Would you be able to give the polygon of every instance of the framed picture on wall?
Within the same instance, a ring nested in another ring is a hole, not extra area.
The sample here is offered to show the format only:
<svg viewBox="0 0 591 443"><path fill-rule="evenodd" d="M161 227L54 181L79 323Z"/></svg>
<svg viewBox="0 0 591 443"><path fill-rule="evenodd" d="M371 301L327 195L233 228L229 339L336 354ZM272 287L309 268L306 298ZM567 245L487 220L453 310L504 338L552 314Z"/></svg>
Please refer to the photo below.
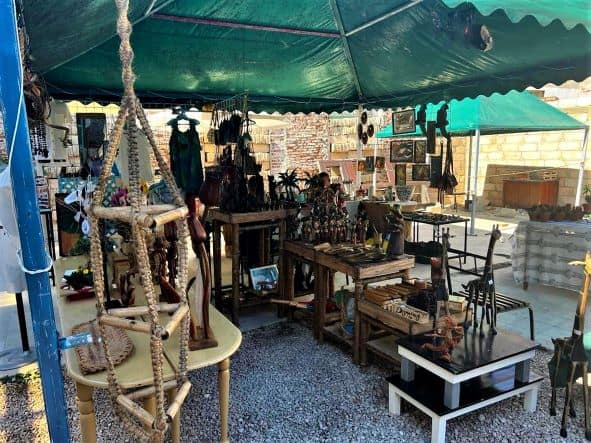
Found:
<svg viewBox="0 0 591 443"><path fill-rule="evenodd" d="M425 163L426 161L426 150L427 144L426 140L415 140L414 143L414 163Z"/></svg>
<svg viewBox="0 0 591 443"><path fill-rule="evenodd" d="M366 168L365 172L369 173L373 173L374 171L375 165L373 156L367 156L365 161L366 163Z"/></svg>
<svg viewBox="0 0 591 443"><path fill-rule="evenodd" d="M367 165L366 160L358 160L357 165L357 171L363 173L367 172Z"/></svg>
<svg viewBox="0 0 591 443"><path fill-rule="evenodd" d="M393 163L413 163L414 144L414 140L392 140L390 146L390 161Z"/></svg>
<svg viewBox="0 0 591 443"><path fill-rule="evenodd" d="M393 134L396 135L396 134L411 133L416 131L415 114L415 109L409 109L407 110L393 112L392 116L392 120Z"/></svg>
<svg viewBox="0 0 591 443"><path fill-rule="evenodd" d="M107 127L106 126L106 115L103 113L76 113L76 119L78 138L80 163L80 167L88 170L92 176L98 177L102 169L106 140Z"/></svg>
<svg viewBox="0 0 591 443"><path fill-rule="evenodd" d="M412 164L412 181L430 181L430 164Z"/></svg>
<svg viewBox="0 0 591 443"><path fill-rule="evenodd" d="M376 171L381 172L385 169L385 157L381 156L377 156L376 158L375 156L375 167Z"/></svg>
<svg viewBox="0 0 591 443"><path fill-rule="evenodd" d="M395 167L395 178L396 186L405 186L406 184L406 164L396 164Z"/></svg>

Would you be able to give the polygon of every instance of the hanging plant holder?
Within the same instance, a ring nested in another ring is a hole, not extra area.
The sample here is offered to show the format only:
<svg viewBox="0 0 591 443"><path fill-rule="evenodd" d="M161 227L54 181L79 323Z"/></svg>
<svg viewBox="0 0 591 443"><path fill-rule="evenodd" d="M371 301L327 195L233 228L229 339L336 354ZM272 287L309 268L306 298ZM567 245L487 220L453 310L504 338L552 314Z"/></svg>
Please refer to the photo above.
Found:
<svg viewBox="0 0 591 443"><path fill-rule="evenodd" d="M187 361L190 319L189 307L186 294L188 262L188 227L186 221L188 210L168 166L159 151L144 111L134 91L133 52L130 42L132 26L128 18L129 0L115 0L118 9L117 32L121 40L119 51L124 89L119 111L105 155L104 164L89 213L90 225L90 254L97 305L98 332L102 340L110 393L115 411L128 431L139 441L162 442L170 423L178 412L191 387L187 377ZM129 226L134 247L135 260L146 300L145 306L110 309L105 308L105 293L103 263L106 259L101 248L100 220L107 220ZM146 242L146 233L167 223L176 223L178 239L178 272L174 284L180 302L172 304L161 304L155 291ZM115 357L116 347L112 340L112 328L143 333L149 342L153 380L153 385L134 391L125 391L118 382ZM167 187L174 197L174 204L142 205L138 145L136 139L138 132L138 122L147 136ZM108 179L121 142L124 126L126 126L129 149L129 206L119 207L104 207L103 203ZM178 365L174 379L164 379L163 369L164 357L163 342L173 335L176 330L180 332ZM145 410L137 401L152 395L156 398L156 411L154 415ZM165 409L164 391L177 388L176 396ZM165 323L160 324L160 314L165 312L171 316L163 316Z"/></svg>

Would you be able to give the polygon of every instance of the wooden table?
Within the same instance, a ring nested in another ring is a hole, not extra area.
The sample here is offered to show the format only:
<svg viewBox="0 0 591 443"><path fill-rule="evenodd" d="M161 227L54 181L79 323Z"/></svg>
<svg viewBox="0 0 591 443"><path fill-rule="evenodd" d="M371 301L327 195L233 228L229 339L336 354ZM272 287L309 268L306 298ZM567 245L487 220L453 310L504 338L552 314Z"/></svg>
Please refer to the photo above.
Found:
<svg viewBox="0 0 591 443"><path fill-rule="evenodd" d="M349 342L338 325L324 326L324 318L326 314L326 302L330 294L329 290L333 285L331 272L340 272L350 276L355 284L354 294L355 300L354 314L353 355L353 361L358 364L360 360L360 342L361 334L358 302L363 299L364 291L368 284L399 278L407 281L410 277L410 271L415 265L414 256L406 255L401 258L370 264L358 265L347 262L340 257L329 255L319 251L315 259L319 269L318 282L318 288L316 292L318 299L316 314L320 342L322 342L324 333L328 333L334 337L347 343Z"/></svg>
<svg viewBox="0 0 591 443"><path fill-rule="evenodd" d="M360 325L357 302L362 299L365 287L369 284L396 278L408 279L410 270L415 264L413 256L406 255L399 259L394 259L382 262L360 265L351 264L340 257L326 254L314 249L313 245L295 241L284 241L284 252L286 253L285 284L282 288L284 299L293 300L294 295L293 286L293 257L299 257L314 264L316 276L315 283L315 305L314 334L322 343L325 332L352 346L354 362L359 363ZM350 276L355 284L355 328L352 341L342 333L339 325L332 325L326 326L326 302L334 289L333 277L335 272L340 272Z"/></svg>
<svg viewBox="0 0 591 443"><path fill-rule="evenodd" d="M220 412L220 431L221 441L228 441L229 375L230 358L239 348L242 338L241 332L215 308L210 307L210 325L218 342L218 347L189 352L187 366L190 371L218 364L218 381ZM82 374L74 349L68 349L64 353L67 374L75 381L77 392L77 405L79 410L82 439L83 443L96 442L96 422L92 396L94 388L108 388L106 371L93 374ZM126 331L134 344L134 354L116 367L120 384L125 390L153 384L149 339L146 334L130 331ZM96 318L95 298L71 302L60 295L59 288L53 296L60 320L61 336L71 335L72 327ZM83 265L88 261L88 257L76 257L56 260L55 265L57 283L61 282L64 271ZM167 340L163 342L166 355L174 365L178 367L179 334L175 333ZM172 441L176 443L180 437L180 412L171 426ZM173 377L175 373L165 357L163 373L165 379ZM144 403L146 410L153 412L155 405L155 397L147 397ZM136 289L136 298L139 304L143 302L143 295ZM169 398L174 398L175 389L166 392ZM136 288L141 288L138 282Z"/></svg>
<svg viewBox="0 0 591 443"><path fill-rule="evenodd" d="M483 337L471 327L451 353L451 363L437 358L432 352L422 348L422 344L431 341L431 337L423 334L418 336L402 338L399 342L399 353L402 358L400 374L389 378L389 410L392 415L400 415L402 398L432 418L432 443L445 443L445 433L447 420L514 396L524 393L524 409L529 412L535 412L538 393L543 378L530 372L530 363L535 354L537 344L525 338L502 330L496 335L488 333Z"/></svg>
<svg viewBox="0 0 591 443"><path fill-rule="evenodd" d="M217 208L212 208L208 216L213 224L213 256L214 278L214 294L216 306L220 308L222 301L221 251L221 228L223 224L229 224L232 228L232 293L231 318L234 325L239 325L240 293L240 232L259 230L267 230L275 227L279 227L279 270L283 268L282 259L282 252L286 229L286 218L292 212L285 209L244 213L230 213L224 212ZM282 287L282 271L279 275L278 288Z"/></svg>

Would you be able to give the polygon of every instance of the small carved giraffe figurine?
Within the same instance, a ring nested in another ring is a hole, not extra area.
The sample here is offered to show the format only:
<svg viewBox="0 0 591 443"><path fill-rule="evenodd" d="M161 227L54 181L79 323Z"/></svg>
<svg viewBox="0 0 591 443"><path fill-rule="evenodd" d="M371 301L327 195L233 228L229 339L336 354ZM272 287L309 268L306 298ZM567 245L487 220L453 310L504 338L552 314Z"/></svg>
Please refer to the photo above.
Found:
<svg viewBox="0 0 591 443"><path fill-rule="evenodd" d="M477 315L477 310L480 298L482 297L482 309L480 325L480 335L484 335L483 327L485 314L487 321L491 326L492 333L496 335L496 296L492 261L494 249L496 242L502 236L498 225L493 225L482 277L471 281L466 285L462 285L469 295L464 326L466 330L469 326L468 315L472 304L474 305L473 314L473 326L475 330L478 326Z"/></svg>
<svg viewBox="0 0 591 443"><path fill-rule="evenodd" d="M575 379L582 375L583 385L584 417L585 423L585 439L591 441L591 426L589 414L588 369L588 362L583 343L583 337L585 322L585 313L588 293L591 281L591 252L587 252L585 262L578 261L569 263L571 265L580 265L584 266L585 277L579 298L571 336L567 338L553 339L555 347L553 357L549 364L552 392L550 411L551 415L556 415L556 388L566 386L566 393L561 425L560 436L567 437L566 426L568 417L567 410L570 406L570 415L575 416L574 408L572 402L572 390Z"/></svg>

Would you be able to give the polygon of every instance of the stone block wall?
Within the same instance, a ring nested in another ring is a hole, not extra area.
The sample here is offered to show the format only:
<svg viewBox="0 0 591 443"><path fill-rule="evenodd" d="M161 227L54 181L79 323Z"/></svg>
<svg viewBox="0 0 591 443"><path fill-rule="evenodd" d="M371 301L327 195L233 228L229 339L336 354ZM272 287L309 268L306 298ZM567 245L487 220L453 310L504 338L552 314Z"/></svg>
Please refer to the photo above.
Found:
<svg viewBox="0 0 591 443"><path fill-rule="evenodd" d="M329 118L327 114L303 114L286 114L283 119L289 124L286 128L271 131L270 139L271 143L270 153L271 161L271 173L276 174L287 169L298 168L301 175L304 171L313 172L318 170L318 160L327 160L329 153Z"/></svg>
<svg viewBox="0 0 591 443"><path fill-rule="evenodd" d="M478 169L478 184L477 195L481 196L493 206L502 206L502 179L518 178L520 173L528 173L532 171L547 172L556 171L560 182L558 204L573 203L576 193L578 170L582 156L584 130L574 130L482 136L480 142L480 153ZM581 122L587 124L591 123L591 79L579 84L570 83L560 87L548 87L544 88L545 101L560 109ZM462 143L459 138L454 140L454 148L464 145L465 164L467 164L469 137ZM584 183L591 184L591 162L588 154L585 170ZM461 154L460 149L454 149L454 158L457 164ZM465 182L465 177L455 174L461 182ZM527 179L527 174L522 176Z"/></svg>
<svg viewBox="0 0 591 443"><path fill-rule="evenodd" d="M535 173L541 169L534 166L506 165L498 164L488 164L486 170L485 184L482 195L491 206L499 207L503 207L503 181L507 179L527 179L530 173L537 174ZM547 172L551 173L556 173L556 177L559 181L558 205L572 204L576 194L576 189L578 178L579 170L574 168L556 168ZM584 178L584 182L591 183L591 170L586 170Z"/></svg>

